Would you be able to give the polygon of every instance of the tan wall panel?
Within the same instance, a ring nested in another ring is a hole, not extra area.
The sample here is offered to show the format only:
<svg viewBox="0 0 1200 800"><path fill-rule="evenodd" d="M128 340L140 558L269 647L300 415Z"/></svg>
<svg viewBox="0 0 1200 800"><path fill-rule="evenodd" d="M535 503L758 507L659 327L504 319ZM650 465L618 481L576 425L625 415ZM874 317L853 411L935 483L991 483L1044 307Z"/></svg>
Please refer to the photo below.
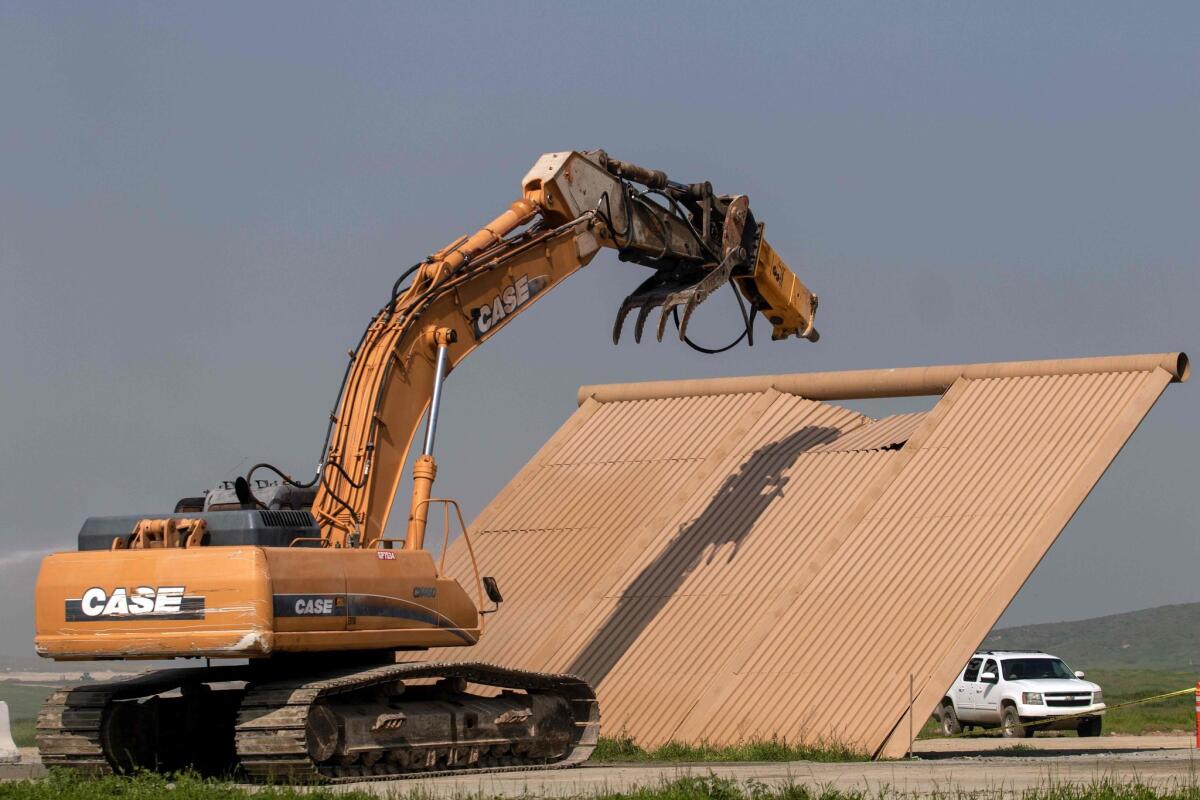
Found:
<svg viewBox="0 0 1200 800"><path fill-rule="evenodd" d="M589 399L471 526L482 573L497 576L508 602L491 618L480 646L425 653L427 659L483 660L542 670L575 671L597 685L605 727L651 746L673 739L726 743L748 738L835 739L891 756L906 748L910 674L915 684L914 724L917 728L1165 386L1187 373L1158 366L1172 359L1151 356L1047 362L1042 375L1035 362L911 370L901 377L913 383L960 376L931 411L873 420L851 411L770 388L809 385L807 375L735 380L757 391L709 395L657 385L651 398L601 402ZM472 577L465 547L457 541L448 552L447 571L462 580ZM820 385L862 384L862 372L843 379L826 372Z"/></svg>
<svg viewBox="0 0 1200 800"><path fill-rule="evenodd" d="M1061 528L1039 531L1038 522L1091 453L1098 438L1153 376L1150 372L964 382L924 442L910 441L909 460L801 592L787 613L737 671L739 688L706 725L715 738L777 732L791 739L835 736L875 752L907 711L909 674L914 676L918 693L925 689L938 662L964 664ZM767 672L794 688L760 714L771 686L757 677ZM1007 576L1010 589L991 616L978 611ZM925 699L913 719L923 721L934 707ZM940 698L945 685L931 689ZM862 686L876 687L865 695Z"/></svg>
<svg viewBox="0 0 1200 800"><path fill-rule="evenodd" d="M963 660L982 640L1108 467L1169 383L1178 378L1165 369L1156 369L1129 384L1112 388L1128 390L1123 403L1109 405L1107 417L1098 417L1089 408L1080 415L1089 418L1081 425L1089 435L1075 440L1078 449L1072 457L1046 466L1046 475L1055 475L1060 470L1058 485L1051 497L1042 496L1042 508L1021 542L1010 544L1004 556L1009 562L1009 569L996 571L993 583L982 591L973 617L963 625L956 640L947 644L934 664L927 687L914 701L914 719L920 719L925 708L931 712L961 667ZM907 732L896 729L884 743L880 755L898 755L908 748Z"/></svg>
<svg viewBox="0 0 1200 800"><path fill-rule="evenodd" d="M489 619L483 643L471 649L430 651L441 660L486 660L539 669L554 650L566 608L590 608L607 589L614 564L640 550L640 535L657 534L680 503L694 492L693 483L725 459L728 440L739 441L758 409L774 400L760 394L713 398L687 412L674 399L582 409L587 419L574 426L575 416L567 424L574 432L552 450L546 449L518 476L527 490L508 494L501 509L485 509L486 529L473 528L472 540L483 574L496 576L509 602ZM462 580L472 579L466 548L456 541L448 553L447 572ZM535 531L541 534L532 548L520 539ZM567 532L573 536L570 544L559 540ZM624 450L613 448L613 441L624 442ZM716 453L706 467L706 454Z"/></svg>

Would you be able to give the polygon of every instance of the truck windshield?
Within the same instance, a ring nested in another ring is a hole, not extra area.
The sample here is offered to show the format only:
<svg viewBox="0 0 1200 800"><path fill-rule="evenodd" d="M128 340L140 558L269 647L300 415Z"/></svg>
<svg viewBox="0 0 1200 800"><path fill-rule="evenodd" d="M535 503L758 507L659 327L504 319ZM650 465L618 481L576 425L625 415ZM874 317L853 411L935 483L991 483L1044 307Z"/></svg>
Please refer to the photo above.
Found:
<svg viewBox="0 0 1200 800"><path fill-rule="evenodd" d="M1019 658L1015 659L1005 659L1002 663L1003 676L1007 680L1038 679L1072 679L1076 677L1062 660L1051 658Z"/></svg>

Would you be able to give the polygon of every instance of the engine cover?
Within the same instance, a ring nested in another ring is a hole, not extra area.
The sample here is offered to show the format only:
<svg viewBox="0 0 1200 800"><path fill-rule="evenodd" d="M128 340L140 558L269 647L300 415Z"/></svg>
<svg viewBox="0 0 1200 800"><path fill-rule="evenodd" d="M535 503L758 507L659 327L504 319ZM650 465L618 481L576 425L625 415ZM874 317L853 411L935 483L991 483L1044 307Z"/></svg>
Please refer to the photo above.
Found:
<svg viewBox="0 0 1200 800"><path fill-rule="evenodd" d="M78 547L79 551L110 550L114 539L130 535L139 521L146 518L201 519L206 521L210 546L242 546L279 547L315 545L320 532L311 514L306 511L284 510L230 510L226 511L190 512L171 514L155 513L87 518L78 534ZM298 538L311 541L295 542Z"/></svg>

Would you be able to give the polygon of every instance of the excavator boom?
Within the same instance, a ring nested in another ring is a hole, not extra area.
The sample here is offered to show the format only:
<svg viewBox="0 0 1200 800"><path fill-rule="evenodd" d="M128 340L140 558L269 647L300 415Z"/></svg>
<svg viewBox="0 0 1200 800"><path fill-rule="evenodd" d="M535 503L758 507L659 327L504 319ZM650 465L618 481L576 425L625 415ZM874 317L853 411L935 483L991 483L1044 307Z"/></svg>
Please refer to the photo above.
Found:
<svg viewBox="0 0 1200 800"><path fill-rule="evenodd" d="M816 299L767 243L744 195L717 196L709 183L678 184L662 173L611 159L603 152L570 152L544 154L522 180L523 197L476 233L457 240L414 267L409 284L395 290L387 305L373 318L351 360L318 474L313 512L328 539L336 545L370 544L383 538L408 449L427 410L438 378L436 331L443 331L447 371L565 278L589 262L603 246L617 251L620 258L655 270L619 307L612 338L617 342L626 316L636 310L635 339L640 341L646 320L657 310L657 338L661 341L669 320L676 320L679 338L686 340L688 324L699 303L729 283L750 303L744 322L749 331L753 314L762 313L771 322L776 340L792 335L813 339ZM405 546L419 550L422 508L415 508Z"/></svg>

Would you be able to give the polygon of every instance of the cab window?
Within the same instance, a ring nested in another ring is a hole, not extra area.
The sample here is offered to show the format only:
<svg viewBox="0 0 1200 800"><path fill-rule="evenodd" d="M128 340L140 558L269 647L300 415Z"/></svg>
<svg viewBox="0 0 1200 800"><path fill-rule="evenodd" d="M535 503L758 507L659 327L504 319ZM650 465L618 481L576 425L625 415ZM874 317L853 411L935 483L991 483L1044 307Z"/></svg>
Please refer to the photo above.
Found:
<svg viewBox="0 0 1200 800"><path fill-rule="evenodd" d="M985 682L990 683L998 683L999 677L999 672L995 660L989 659L981 672L986 673L991 673L993 677Z"/></svg>
<svg viewBox="0 0 1200 800"><path fill-rule="evenodd" d="M1074 679L1075 675L1064 662L1056 658L1023 658L1007 659L1003 662L1004 676L1006 680L1041 679Z"/></svg>
<svg viewBox="0 0 1200 800"><path fill-rule="evenodd" d="M972 682L977 681L978 676L983 659L977 657L970 660L964 672L963 680Z"/></svg>

